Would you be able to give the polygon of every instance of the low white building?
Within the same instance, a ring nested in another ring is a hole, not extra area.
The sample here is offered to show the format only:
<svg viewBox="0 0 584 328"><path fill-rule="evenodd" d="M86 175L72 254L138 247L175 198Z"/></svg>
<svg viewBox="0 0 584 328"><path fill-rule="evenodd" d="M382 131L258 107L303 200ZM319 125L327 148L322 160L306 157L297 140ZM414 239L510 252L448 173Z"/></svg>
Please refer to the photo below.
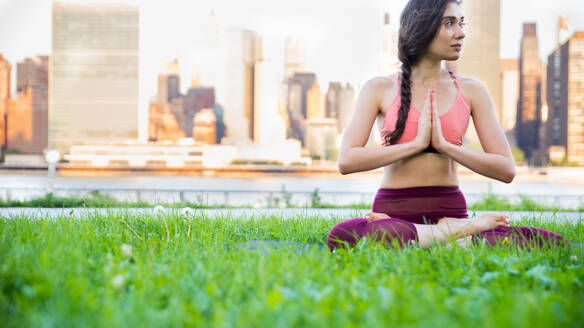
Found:
<svg viewBox="0 0 584 328"><path fill-rule="evenodd" d="M214 168L228 166L237 161L250 162L276 162L286 165L293 163L311 164L310 158L301 158L301 146L299 140L289 139L283 142L265 145L246 143L214 145L205 145L184 139L176 143L169 142L157 143L136 143L130 142L122 144L100 145L79 145L71 147L69 154L64 156L65 160L74 165L98 167L163 168L174 168L205 167Z"/></svg>

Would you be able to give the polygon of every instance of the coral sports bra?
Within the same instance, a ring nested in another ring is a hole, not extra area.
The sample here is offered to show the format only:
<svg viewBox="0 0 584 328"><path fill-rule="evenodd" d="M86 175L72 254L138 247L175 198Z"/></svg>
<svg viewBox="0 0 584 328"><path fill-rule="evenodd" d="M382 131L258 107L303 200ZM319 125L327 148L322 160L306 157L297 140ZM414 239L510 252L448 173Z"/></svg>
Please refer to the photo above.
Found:
<svg viewBox="0 0 584 328"><path fill-rule="evenodd" d="M454 81L457 89L457 96L453 106L445 113L439 115L444 137L450 143L460 146L462 145L462 139L467 129L470 118L470 106L462 94L458 81L453 73L449 71L450 75ZM385 136L392 132L395 128L396 123L400 106L400 93L399 91L394 100L387 110L380 133L383 146L388 146L385 141ZM405 143L414 140L417 134L418 119L419 119L421 112L411 105L406 121L404 131L397 143ZM438 152L431 145L422 152ZM397 84L399 86L400 81L398 73Z"/></svg>

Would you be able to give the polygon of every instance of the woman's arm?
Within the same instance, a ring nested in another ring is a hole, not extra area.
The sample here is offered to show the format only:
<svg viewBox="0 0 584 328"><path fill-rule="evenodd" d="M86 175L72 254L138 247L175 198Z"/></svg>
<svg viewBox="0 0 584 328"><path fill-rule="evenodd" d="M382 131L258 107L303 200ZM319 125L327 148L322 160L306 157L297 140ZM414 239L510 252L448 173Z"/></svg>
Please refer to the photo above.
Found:
<svg viewBox="0 0 584 328"><path fill-rule="evenodd" d="M338 165L340 173L344 175L356 172L372 170L377 168L382 167L420 152L426 147L416 140L406 143L392 145L384 147L366 148L364 147L369 137L374 122L380 107L384 92L389 89L395 84L392 80L382 77L377 77L368 81L361 90L356 103L353 115L343 134L342 140L339 152Z"/></svg>
<svg viewBox="0 0 584 328"><path fill-rule="evenodd" d="M475 172L480 174L509 184L514 178L516 173L514 160L507 140L502 129L497 120L494 111L491 99L485 87L481 82L467 78L465 85L465 92L470 102L473 121L484 153L476 151L463 147L454 145L447 142L440 151L461 164Z"/></svg>

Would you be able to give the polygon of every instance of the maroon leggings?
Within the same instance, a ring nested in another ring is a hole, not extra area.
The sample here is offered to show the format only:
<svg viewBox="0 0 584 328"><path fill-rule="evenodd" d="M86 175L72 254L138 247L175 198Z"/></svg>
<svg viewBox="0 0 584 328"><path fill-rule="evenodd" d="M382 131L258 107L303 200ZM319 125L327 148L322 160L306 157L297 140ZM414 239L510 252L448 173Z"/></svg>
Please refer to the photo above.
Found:
<svg viewBox="0 0 584 328"><path fill-rule="evenodd" d="M428 187L394 188L380 188L375 196L372 211L387 214L390 218L370 222L362 218L354 218L339 223L332 228L328 235L327 244L331 250L342 245L353 246L360 238L367 236L375 240L388 242L403 246L417 239L417 234L414 224L436 224L440 218L449 217L468 219L466 201L458 186L430 186ZM523 227L500 227L473 235L473 242L483 241L489 245L494 245L498 243L512 243L522 247L530 245L536 246L555 245L569 245L568 241L556 233L539 228Z"/></svg>

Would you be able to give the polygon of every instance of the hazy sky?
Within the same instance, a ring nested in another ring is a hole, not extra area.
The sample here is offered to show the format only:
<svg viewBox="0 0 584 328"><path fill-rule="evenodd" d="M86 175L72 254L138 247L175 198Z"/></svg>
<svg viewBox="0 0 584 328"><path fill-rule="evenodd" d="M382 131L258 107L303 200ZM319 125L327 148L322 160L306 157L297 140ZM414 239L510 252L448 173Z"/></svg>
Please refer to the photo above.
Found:
<svg viewBox="0 0 584 328"><path fill-rule="evenodd" d="M190 82L191 68L183 64L188 61L188 46L213 9L219 23L229 26L237 26L254 30L261 34L284 39L288 34L304 38L307 69L316 72L324 93L329 81L349 82L358 87L376 74L378 29L382 21L384 11L390 13L392 22L396 23L406 0L300 0L290 1L268 0L197 0L193 1L175 0L144 0L140 1L120 0L125 3L138 3L140 8L140 108L144 111L149 99L156 94L156 77L162 62L178 58L181 64L183 93ZM541 56L544 61L555 46L557 17L561 15L568 15L570 30L584 30L584 7L581 0L501 0L501 37L500 54L502 58L518 57L522 22L536 22ZM13 64L14 80L16 62L36 55L51 54L51 0L0 0L0 53Z"/></svg>

